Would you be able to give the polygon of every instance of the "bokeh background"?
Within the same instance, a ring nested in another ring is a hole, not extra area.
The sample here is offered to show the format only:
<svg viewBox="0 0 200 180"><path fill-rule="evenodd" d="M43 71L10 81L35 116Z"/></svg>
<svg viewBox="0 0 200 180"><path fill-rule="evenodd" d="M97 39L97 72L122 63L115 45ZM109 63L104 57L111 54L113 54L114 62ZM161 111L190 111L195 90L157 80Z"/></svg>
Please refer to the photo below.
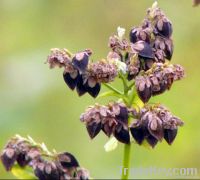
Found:
<svg viewBox="0 0 200 180"><path fill-rule="evenodd" d="M2 148L9 138L17 133L23 136L30 134L36 141L43 142L51 149L55 148L58 151L67 151L73 153L77 158L81 165L89 169L93 178L120 178L119 170L122 160L123 147L121 144L114 152L106 153L103 147L108 139L102 132L92 142L89 138L84 125L79 121L79 117L86 107L97 102L103 103L108 100L95 100L87 95L80 98L77 94L69 90L63 81L61 69L50 70L44 63L52 47L65 47L74 52L90 47L94 52L93 59L97 60L106 56L108 49L107 44L109 36L115 32L118 26L126 28L128 33L131 27L140 23L145 15L147 8L151 6L152 0L76 0L61 0L57 1L45 0L0 0L0 123L0 148ZM193 8L191 0L174 0L169 1L159 0L159 5L165 12L172 22L174 27L173 36L175 47L172 63L179 63L185 67L187 76L184 80L175 83L170 91L154 98L150 102L161 102L171 109L171 111L185 121L185 126L179 129L179 133L173 145L169 146L164 142L159 144L152 150L133 144L132 151L131 167L195 167L200 169L200 121L199 117L200 107L200 37L200 7ZM10 173L6 173L0 164L0 178L14 178ZM144 175L138 176L132 174L130 178L149 178Z"/></svg>

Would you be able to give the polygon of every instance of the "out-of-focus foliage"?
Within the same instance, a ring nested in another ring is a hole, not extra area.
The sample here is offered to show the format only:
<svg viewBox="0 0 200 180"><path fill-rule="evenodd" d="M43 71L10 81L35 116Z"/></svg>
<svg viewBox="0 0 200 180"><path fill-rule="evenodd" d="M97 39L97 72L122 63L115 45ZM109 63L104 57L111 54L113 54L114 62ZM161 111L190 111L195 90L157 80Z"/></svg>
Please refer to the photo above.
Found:
<svg viewBox="0 0 200 180"><path fill-rule="evenodd" d="M106 153L103 146L107 142L107 138L103 135L92 141L89 138L84 126L79 121L79 116L89 104L94 104L94 100L87 95L81 98L67 88L62 77L62 71L57 70L51 71L44 63L51 47L66 47L75 52L87 48L93 49L94 53L92 58L96 60L106 56L108 37L115 32L118 25L127 29L126 36L131 27L140 23L144 16L146 9L154 2L143 0L104 0L100 1L86 0L68 0L52 1L28 0L0 0L0 20L1 24L0 33L0 134L0 149L13 134L19 133L25 136L29 134L39 141L45 141L47 145L60 151L68 150L74 154L83 166L90 170L92 178L115 178L120 177L120 168L122 160L122 145L120 144L116 151ZM173 145L169 146L165 143L159 144L153 151L134 144L132 148L133 153L131 161L132 167L200 167L200 149L199 132L200 86L199 70L200 62L200 9L192 7L191 1L185 0L174 0L172 1L158 1L159 5L165 12L172 22L174 29L173 35L175 50L172 62L182 64L186 70L187 78L175 84L170 91L161 96L153 98L151 102L160 101L168 107L185 122L185 126L179 129L178 136ZM5 171L0 164L0 178L12 178L13 176ZM147 177L145 176L136 176L132 173L131 178ZM107 101L106 98L97 102Z"/></svg>

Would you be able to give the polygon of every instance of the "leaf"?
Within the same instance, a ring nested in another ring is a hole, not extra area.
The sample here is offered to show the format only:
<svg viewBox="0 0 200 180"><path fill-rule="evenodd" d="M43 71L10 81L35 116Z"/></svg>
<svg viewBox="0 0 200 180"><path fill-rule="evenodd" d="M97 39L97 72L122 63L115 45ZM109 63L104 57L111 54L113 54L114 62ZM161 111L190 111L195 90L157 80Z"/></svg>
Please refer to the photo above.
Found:
<svg viewBox="0 0 200 180"><path fill-rule="evenodd" d="M97 98L108 97L112 96L120 98L122 98L122 96L112 91L107 91L105 92L100 94Z"/></svg>
<svg viewBox="0 0 200 180"><path fill-rule="evenodd" d="M118 145L118 142L116 138L115 137L111 137L113 138L110 138L106 144L105 143L104 148L106 152L110 152L116 149Z"/></svg>
<svg viewBox="0 0 200 180"><path fill-rule="evenodd" d="M27 166L23 168L21 167L17 164L16 164L12 167L11 172L16 178L21 179L37 179L35 175L34 175L32 170L31 168Z"/></svg>

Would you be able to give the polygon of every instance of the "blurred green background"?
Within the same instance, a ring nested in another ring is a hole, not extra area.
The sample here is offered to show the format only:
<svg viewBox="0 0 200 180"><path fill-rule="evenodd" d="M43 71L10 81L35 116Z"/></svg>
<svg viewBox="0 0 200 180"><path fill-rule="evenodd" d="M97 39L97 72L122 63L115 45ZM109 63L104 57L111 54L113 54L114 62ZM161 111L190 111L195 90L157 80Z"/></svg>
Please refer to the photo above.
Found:
<svg viewBox="0 0 200 180"><path fill-rule="evenodd" d="M153 0L63 0L56 1L46 0L0 0L0 124L0 147L2 148L9 138L17 133L24 136L28 134L40 143L44 141L50 150L54 148L58 151L68 151L75 155L82 166L90 170L92 178L120 178L119 170L122 160L123 147L121 143L117 150L110 153L105 152L103 147L108 139L102 132L92 142L89 138L84 125L79 121L79 117L86 107L97 101L103 103L107 100L95 100L87 95L80 98L77 94L69 90L63 81L61 69L50 70L44 63L52 47L65 47L74 52L87 48L92 48L95 54L91 57L95 60L105 57L109 49L107 48L108 37L115 32L118 26L126 28L128 32L131 27L140 23L145 15L147 8L151 6ZM200 108L200 73L199 69L200 63L200 7L194 8L190 0L174 0L169 1L159 0L159 5L165 12L172 22L174 28L173 35L175 50L172 62L179 63L185 67L187 76L184 80L174 83L171 91L152 99L151 102L161 102L170 108L172 112L184 120L185 126L179 129L178 135L173 145L169 146L164 142L157 145L153 151L133 144L132 151L131 167L193 167L200 168L200 132L199 128L200 124L199 116ZM14 178L10 173L6 173L0 164L0 178ZM132 174L130 178L143 178L147 176L136 176Z"/></svg>

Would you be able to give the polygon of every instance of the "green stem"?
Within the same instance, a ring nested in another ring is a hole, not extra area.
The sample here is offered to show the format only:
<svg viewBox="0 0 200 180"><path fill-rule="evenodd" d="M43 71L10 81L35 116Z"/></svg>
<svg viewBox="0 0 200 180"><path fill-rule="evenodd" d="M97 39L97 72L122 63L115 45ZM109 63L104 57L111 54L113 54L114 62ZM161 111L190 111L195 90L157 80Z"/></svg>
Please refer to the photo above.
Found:
<svg viewBox="0 0 200 180"><path fill-rule="evenodd" d="M124 147L124 153L123 162L122 173L121 178L122 180L126 179L124 180L128 179L129 175L130 167L130 161L131 157L130 159L131 151L131 144L125 144Z"/></svg>
<svg viewBox="0 0 200 180"><path fill-rule="evenodd" d="M109 84L103 83L102 83L104 86L118 94L122 95L124 94Z"/></svg>
<svg viewBox="0 0 200 180"><path fill-rule="evenodd" d="M123 74L119 73L119 76L122 80L124 88L124 94L127 95L128 93L129 88L127 84L127 80L125 78Z"/></svg>

